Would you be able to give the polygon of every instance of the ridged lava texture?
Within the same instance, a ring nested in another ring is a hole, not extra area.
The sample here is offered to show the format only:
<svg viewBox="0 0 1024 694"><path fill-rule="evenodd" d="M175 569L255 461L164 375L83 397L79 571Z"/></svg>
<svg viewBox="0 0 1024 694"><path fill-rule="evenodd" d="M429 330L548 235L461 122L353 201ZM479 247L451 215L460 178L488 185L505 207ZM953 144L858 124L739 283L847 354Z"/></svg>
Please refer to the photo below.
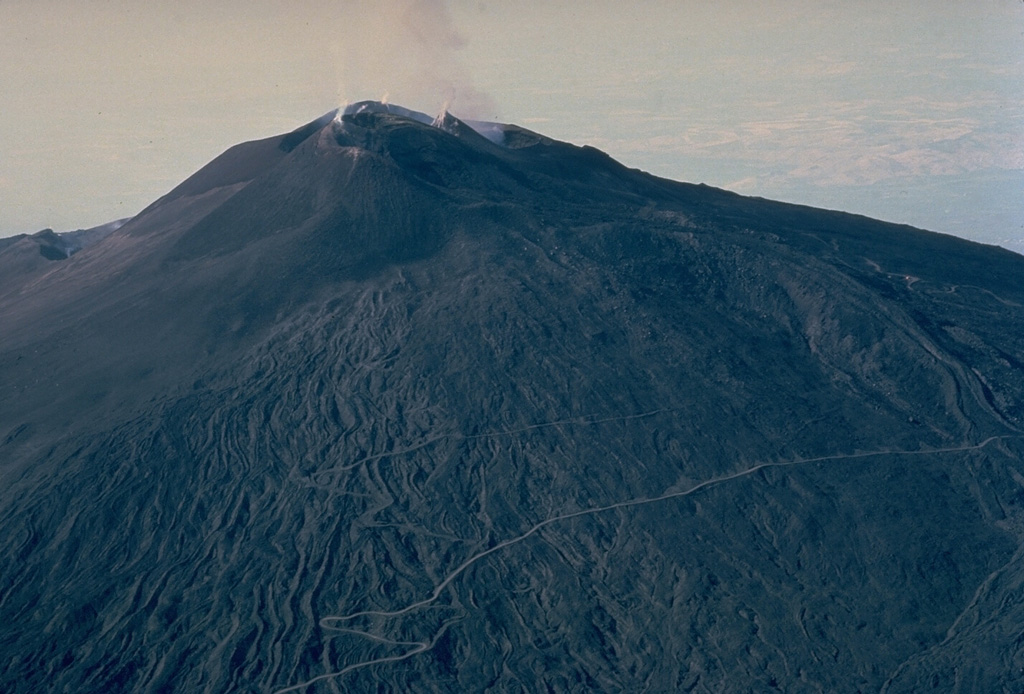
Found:
<svg viewBox="0 0 1024 694"><path fill-rule="evenodd" d="M233 148L109 236L67 258L42 256L27 238L0 247L0 690L7 692L852 692L1013 692L1024 688L1024 285L1024 257L916 229L657 179L582 149L507 125L499 146L449 117L442 129L381 107L318 120L295 133Z"/></svg>

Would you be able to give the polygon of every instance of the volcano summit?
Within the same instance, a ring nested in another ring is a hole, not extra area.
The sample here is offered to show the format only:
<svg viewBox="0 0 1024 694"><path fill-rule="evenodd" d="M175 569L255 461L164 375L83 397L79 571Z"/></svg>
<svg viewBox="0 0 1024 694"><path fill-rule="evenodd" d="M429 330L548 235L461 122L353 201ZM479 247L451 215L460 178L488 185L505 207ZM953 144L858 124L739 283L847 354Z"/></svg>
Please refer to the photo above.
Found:
<svg viewBox="0 0 1024 694"><path fill-rule="evenodd" d="M1008 251L856 216L744 197L627 169L596 149L559 142L515 126L435 118L367 102L280 136L234 146L126 223L70 255L50 236L21 237L0 250L0 690L95 692L678 692L1020 692L1024 679L1024 258Z"/></svg>

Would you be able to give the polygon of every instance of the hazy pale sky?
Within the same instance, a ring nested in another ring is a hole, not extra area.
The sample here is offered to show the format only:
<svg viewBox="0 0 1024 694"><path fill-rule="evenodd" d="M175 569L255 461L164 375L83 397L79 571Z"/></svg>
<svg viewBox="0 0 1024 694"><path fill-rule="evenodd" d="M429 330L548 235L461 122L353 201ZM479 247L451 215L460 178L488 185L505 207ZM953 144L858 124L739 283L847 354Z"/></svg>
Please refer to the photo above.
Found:
<svg viewBox="0 0 1024 694"><path fill-rule="evenodd" d="M448 100L454 114L517 123L554 137L601 148L626 164L679 180L703 182L748 194L846 210L1024 250L1024 3L1019 0L742 0L615 3L392 0L388 2L233 0L145 3L126 0L0 0L0 236L51 228L70 231L133 215L233 143L285 132L349 101L376 97L433 114Z"/></svg>

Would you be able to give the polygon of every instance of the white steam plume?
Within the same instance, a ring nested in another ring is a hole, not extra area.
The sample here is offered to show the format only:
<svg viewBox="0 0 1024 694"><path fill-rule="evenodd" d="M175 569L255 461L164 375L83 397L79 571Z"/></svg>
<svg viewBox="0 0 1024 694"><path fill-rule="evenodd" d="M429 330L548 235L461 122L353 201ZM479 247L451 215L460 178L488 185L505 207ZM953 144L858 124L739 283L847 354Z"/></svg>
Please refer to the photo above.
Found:
<svg viewBox="0 0 1024 694"><path fill-rule="evenodd" d="M456 29L446 4L441 0L386 0L378 3L354 3L358 7L347 7L335 16L337 21L330 22L332 30L339 30L334 37L334 58L338 67L340 106L384 93L384 99L402 106L431 113L449 109L460 117L491 120L498 116L492 99L474 86L469 74L459 59L461 50L468 42Z"/></svg>

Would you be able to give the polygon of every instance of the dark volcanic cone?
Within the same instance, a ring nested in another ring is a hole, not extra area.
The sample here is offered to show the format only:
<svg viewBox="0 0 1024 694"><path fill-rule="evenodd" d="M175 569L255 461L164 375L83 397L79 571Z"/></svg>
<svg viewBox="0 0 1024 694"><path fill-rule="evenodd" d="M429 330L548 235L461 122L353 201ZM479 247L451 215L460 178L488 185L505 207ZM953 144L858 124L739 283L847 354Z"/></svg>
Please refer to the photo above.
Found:
<svg viewBox="0 0 1024 694"><path fill-rule="evenodd" d="M544 691L1018 691L1024 684L1022 538L1024 534L1024 257L907 227L666 181L622 166L595 149L560 143L514 126L482 126L366 103L281 136L233 147L105 239L68 257L46 256L42 237L0 246L0 560L0 689L5 692Z"/></svg>

